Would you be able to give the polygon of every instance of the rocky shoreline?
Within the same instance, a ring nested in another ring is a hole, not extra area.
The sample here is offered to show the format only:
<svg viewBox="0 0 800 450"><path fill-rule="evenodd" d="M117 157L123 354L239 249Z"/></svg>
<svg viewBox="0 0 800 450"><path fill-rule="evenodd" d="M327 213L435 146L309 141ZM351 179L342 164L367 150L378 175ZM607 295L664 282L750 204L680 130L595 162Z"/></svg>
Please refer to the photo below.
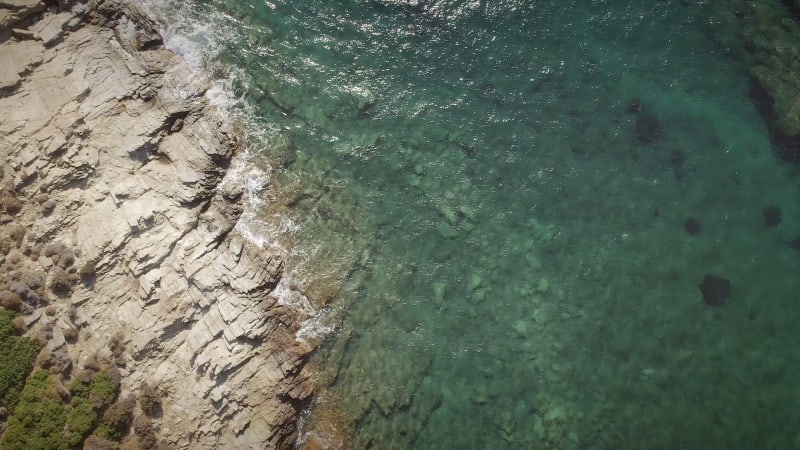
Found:
<svg viewBox="0 0 800 450"><path fill-rule="evenodd" d="M795 164L800 162L800 104L797 100L800 89L800 79L796 75L800 67L800 60L797 56L800 48L800 28L797 1L783 1L751 2L738 0L733 2L713 4L714 21L709 23L712 39L718 42L720 50L730 54L743 63L752 80L749 96L765 122L776 155L783 161Z"/></svg>
<svg viewBox="0 0 800 450"><path fill-rule="evenodd" d="M142 389L153 389L160 397L159 411L148 414L157 445L146 447L134 428L121 444L125 448L290 448L296 444L296 417L310 402L313 385L305 363L312 349L294 336L305 314L284 305L272 292L282 277L285 255L279 250L258 248L233 229L242 211L242 185L225 175L239 148L236 129L205 98L210 82L165 47L154 23L123 1L55 2L0 0L0 154L5 160L0 181L2 187L0 233L4 239L0 290L21 300L17 306L28 336L36 336L44 343L36 367L47 367L66 382L82 367L99 364L115 367L120 375L120 397L142 395ZM44 362L61 360L58 371ZM133 414L144 415L146 408L140 406Z"/></svg>

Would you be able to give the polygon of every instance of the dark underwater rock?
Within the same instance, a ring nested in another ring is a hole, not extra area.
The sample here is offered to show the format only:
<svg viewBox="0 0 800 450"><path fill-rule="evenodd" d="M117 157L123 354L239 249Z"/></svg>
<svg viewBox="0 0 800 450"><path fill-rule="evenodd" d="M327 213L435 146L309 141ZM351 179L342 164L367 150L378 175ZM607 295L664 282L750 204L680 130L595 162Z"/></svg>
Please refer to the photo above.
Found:
<svg viewBox="0 0 800 450"><path fill-rule="evenodd" d="M660 120L655 115L647 113L643 113L637 116L636 125L636 136L638 141L644 144L654 144L660 141L663 137L662 126Z"/></svg>
<svg viewBox="0 0 800 450"><path fill-rule="evenodd" d="M749 99L761 116L766 126L772 146L773 150L780 159L786 162L795 163L800 163L800 136L791 135L784 130L780 124L780 119L775 110L775 102L772 96L766 88L762 85L758 79L752 78L749 86L748 95Z"/></svg>
<svg viewBox="0 0 800 450"><path fill-rule="evenodd" d="M776 206L771 205L764 209L763 214L764 225L768 228L772 228L780 224L782 220L782 212L780 208Z"/></svg>
<svg viewBox="0 0 800 450"><path fill-rule="evenodd" d="M688 234L693 236L702 233L702 224L698 219L694 218L688 218L684 224L684 227Z"/></svg>
<svg viewBox="0 0 800 450"><path fill-rule="evenodd" d="M731 284L728 279L709 274L706 274L703 279L700 285L700 289L702 294L704 303L708 305L708 306L717 307L725 305L731 297Z"/></svg>

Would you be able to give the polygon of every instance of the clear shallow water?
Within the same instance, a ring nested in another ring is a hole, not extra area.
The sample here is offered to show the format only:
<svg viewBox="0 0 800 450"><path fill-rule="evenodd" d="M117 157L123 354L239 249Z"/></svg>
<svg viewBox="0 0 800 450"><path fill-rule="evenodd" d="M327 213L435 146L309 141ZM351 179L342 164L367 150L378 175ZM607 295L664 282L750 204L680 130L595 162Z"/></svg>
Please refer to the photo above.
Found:
<svg viewBox="0 0 800 450"><path fill-rule="evenodd" d="M175 36L209 39L221 46L205 53L222 76L235 75L230 91L243 99L238 111L251 119L252 165L279 187L287 209L266 206L255 229L295 247L294 277L316 308L333 296L342 322L316 359L326 386L311 413L302 438L341 445L322 423L333 416L352 426L351 448L794 448L800 446L799 252L786 245L800 234L797 169L775 159L763 122L749 101L746 68L721 43L717 5L700 2L525 2L431 1L417 7L356 0L336 2L205 1L165 10L175 24L188 17L192 26L174 29ZM724 307L705 305L698 286L708 272L731 280L732 296ZM761 212L770 204L782 208L782 223L767 229ZM690 235L683 224L692 217L701 223L701 232ZM204 33L190 33L199 19L210 26ZM278 213L288 218L278 226L270 225Z"/></svg>

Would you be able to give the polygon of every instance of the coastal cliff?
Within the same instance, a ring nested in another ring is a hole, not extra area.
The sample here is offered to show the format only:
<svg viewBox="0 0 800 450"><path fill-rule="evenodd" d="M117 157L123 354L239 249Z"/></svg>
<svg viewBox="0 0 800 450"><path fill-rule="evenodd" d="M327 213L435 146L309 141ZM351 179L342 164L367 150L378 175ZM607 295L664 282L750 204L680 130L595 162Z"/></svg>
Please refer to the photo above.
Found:
<svg viewBox="0 0 800 450"><path fill-rule="evenodd" d="M61 384L90 367L112 368L119 376L119 398L140 398L133 416L147 416L148 427L133 425L129 435L121 438L123 448L291 448L296 440L296 417L310 399L313 384L303 365L312 348L294 337L305 314L282 303L273 290L283 277L285 251L251 244L234 229L241 212L242 184L226 174L240 147L236 130L205 97L211 82L164 46L154 23L124 1L52 2L3 0L0 6L0 154L3 159L0 233L4 240L0 291L21 301L3 306L17 309L26 336L37 337L43 343L37 366L49 369ZM141 399L158 396L158 408L148 408ZM53 360L63 361L54 369Z"/></svg>

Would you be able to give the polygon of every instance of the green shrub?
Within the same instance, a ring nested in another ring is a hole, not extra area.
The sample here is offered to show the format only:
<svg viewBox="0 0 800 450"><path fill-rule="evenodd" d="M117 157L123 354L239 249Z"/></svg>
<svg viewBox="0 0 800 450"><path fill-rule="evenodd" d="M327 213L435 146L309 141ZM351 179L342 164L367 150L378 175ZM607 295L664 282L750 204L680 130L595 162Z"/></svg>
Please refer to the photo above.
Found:
<svg viewBox="0 0 800 450"><path fill-rule="evenodd" d="M17 336L14 323L14 313L0 307L0 406L4 406L12 410L17 403L19 395L26 378L32 369L36 356L39 351L39 342L28 338Z"/></svg>
<svg viewBox="0 0 800 450"><path fill-rule="evenodd" d="M67 417L63 402L55 386L55 378L48 371L40 370L33 373L28 379L22 391L17 405L8 421L6 430L0 442L0 447L7 450L50 449L63 450L70 449L65 444L62 433L67 421Z"/></svg>
<svg viewBox="0 0 800 450"><path fill-rule="evenodd" d="M73 398L71 404L71 409L67 415L66 426L63 432L65 443L70 449L78 446L93 430L97 424L98 416L91 404L87 400L79 398Z"/></svg>
<svg viewBox="0 0 800 450"><path fill-rule="evenodd" d="M20 395L19 401L8 422L8 427L0 442L0 447L7 450L40 449L66 450L79 448L84 440L92 433L105 409L113 402L119 392L119 374L112 369L98 372L84 371L69 384L69 392L63 391L56 375L51 375L48 371L38 370L29 377Z"/></svg>
<svg viewBox="0 0 800 450"><path fill-rule="evenodd" d="M119 373L114 369L108 369L94 373L90 371L85 371L78 375L69 385L69 390L73 398L80 398L86 400L94 408L98 410L104 410L113 403L119 390L120 378Z"/></svg>

